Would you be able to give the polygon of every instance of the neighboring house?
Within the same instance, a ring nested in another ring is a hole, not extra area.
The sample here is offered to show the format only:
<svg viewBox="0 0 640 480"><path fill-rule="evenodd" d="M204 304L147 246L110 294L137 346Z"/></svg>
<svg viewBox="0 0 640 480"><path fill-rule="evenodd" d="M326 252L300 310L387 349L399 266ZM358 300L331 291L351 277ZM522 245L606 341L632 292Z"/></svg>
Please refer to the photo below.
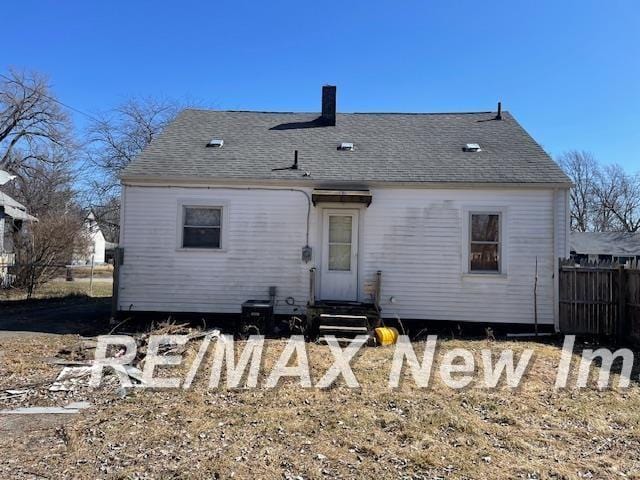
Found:
<svg viewBox="0 0 640 480"><path fill-rule="evenodd" d="M77 265L87 265L92 263L92 256L94 264L101 264L105 263L106 241L94 214L91 211L87 216L84 222L84 228L88 241L88 246L84 251L76 253L74 256L73 263Z"/></svg>
<svg viewBox="0 0 640 480"><path fill-rule="evenodd" d="M13 248L13 234L21 229L24 222L31 221L36 221L37 219L27 213L26 207L15 200L5 193L0 192L0 286L5 287L10 286L12 279L9 273L9 267L15 264L15 254Z"/></svg>
<svg viewBox="0 0 640 480"><path fill-rule="evenodd" d="M578 263L586 261L592 262L605 261L625 264L629 261L634 260L640 260L640 232L635 233L621 232L571 232L570 239L570 249L571 257Z"/></svg>
<svg viewBox="0 0 640 480"><path fill-rule="evenodd" d="M335 87L323 88L322 114L185 110L123 171L120 246L124 250L119 279L118 309L136 311L239 313L243 301L267 297L269 286L276 286L276 313L288 314L312 301L370 302L378 270L382 277L379 304L384 318L532 324L534 320L534 285L537 259L537 311L540 324L557 325L556 274L559 257L568 257L568 192L571 181L508 112L412 114L406 113L372 113L336 114ZM315 291L310 287L312 266Z"/></svg>

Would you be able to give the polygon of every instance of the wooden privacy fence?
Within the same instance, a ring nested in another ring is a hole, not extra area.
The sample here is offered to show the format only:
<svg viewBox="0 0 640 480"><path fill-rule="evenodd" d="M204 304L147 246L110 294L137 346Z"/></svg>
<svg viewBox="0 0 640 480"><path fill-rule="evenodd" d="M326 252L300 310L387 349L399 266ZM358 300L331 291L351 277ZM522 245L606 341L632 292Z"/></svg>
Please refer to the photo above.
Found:
<svg viewBox="0 0 640 480"><path fill-rule="evenodd" d="M562 261L560 265L559 278L559 296L560 332L567 334L590 334L614 336L621 340L631 336L636 341L640 341L640 264L634 261L625 266L609 263L589 263L576 266L573 261Z"/></svg>
<svg viewBox="0 0 640 480"><path fill-rule="evenodd" d="M627 321L629 325L629 333L633 341L640 344L640 262L636 262L635 267L637 268L628 270L627 285L627 290L628 294L627 301Z"/></svg>

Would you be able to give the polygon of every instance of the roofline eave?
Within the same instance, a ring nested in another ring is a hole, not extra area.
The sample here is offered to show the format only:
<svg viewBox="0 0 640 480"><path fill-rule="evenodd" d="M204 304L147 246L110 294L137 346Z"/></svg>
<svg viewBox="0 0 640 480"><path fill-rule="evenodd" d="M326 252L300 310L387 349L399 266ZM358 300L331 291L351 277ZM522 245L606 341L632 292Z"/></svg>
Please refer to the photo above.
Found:
<svg viewBox="0 0 640 480"><path fill-rule="evenodd" d="M525 188L538 189L543 188L568 189L572 187L572 183L564 181L560 182L449 182L435 181L431 182L419 181L379 181L362 179L336 180L305 178L293 179L237 178L213 177L191 177L181 176L167 177L125 175L121 177L121 184L127 186L196 186L205 187L211 185L231 185L235 186L252 185L303 187L312 188L345 185L360 185L369 188L395 188L400 187L429 189L434 188L466 189L471 188Z"/></svg>

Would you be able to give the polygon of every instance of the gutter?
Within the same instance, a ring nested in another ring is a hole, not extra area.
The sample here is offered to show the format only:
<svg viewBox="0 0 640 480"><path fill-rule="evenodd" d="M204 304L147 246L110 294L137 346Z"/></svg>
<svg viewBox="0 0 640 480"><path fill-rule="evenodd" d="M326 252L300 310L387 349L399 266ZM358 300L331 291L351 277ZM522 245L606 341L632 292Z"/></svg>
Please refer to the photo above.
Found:
<svg viewBox="0 0 640 480"><path fill-rule="evenodd" d="M406 182L351 180L353 181L337 180L266 179L252 178L209 178L187 177L157 177L121 176L122 185L141 186L199 186L232 185L241 186L251 184L258 184L268 186L274 186L312 188L344 187L350 189L356 186L368 188L395 188L400 187L420 189L435 189L439 188L456 189L510 189L517 188L540 189L568 189L572 186L571 182L532 183L480 182L434 182L412 181Z"/></svg>

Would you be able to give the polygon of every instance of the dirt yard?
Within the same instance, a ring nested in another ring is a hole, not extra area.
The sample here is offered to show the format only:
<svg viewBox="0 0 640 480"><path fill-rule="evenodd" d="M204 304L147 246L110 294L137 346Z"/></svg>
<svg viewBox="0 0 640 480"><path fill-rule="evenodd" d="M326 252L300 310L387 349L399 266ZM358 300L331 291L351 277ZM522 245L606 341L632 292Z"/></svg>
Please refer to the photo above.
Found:
<svg viewBox="0 0 640 480"><path fill-rule="evenodd" d="M95 335L107 332L111 309L112 278L95 278L91 286L88 278L80 277L71 282L60 279L55 279L40 287L31 299L26 299L26 293L15 289L0 290L0 336L13 332L38 332L42 333Z"/></svg>
<svg viewBox="0 0 640 480"><path fill-rule="evenodd" d="M431 388L418 389L405 368L400 389L392 390L386 386L394 347L365 348L352 364L362 388L348 389L341 379L329 390L303 389L291 378L274 389L208 389L210 359L206 358L190 390L134 391L124 398L117 395L114 375L103 389L92 390L80 383L67 392L51 392L47 389L62 367L42 361L62 352L73 357L81 340L76 336L32 336L0 337L0 399L6 389L28 389L27 395L0 400L0 409L21 406L62 406L72 401L88 400L92 407L77 414L45 415L0 415L0 478L312 478L479 478L640 478L640 389L636 375L630 389L601 391L593 389L554 391L553 386L560 353L558 346L524 342L492 342L477 340L441 341L436 356L435 373L442 354L456 346L471 349L478 358L480 348L490 348L495 352L512 347L517 355L525 348L534 348L533 364L521 386L515 392L505 386L493 391L474 384L461 391L445 386L434 372ZM327 346L307 344L312 377L316 382L332 363ZM284 341L268 341L261 370L266 376L284 347ZM182 366L165 370L172 376L188 368L200 343L191 342ZM243 343L236 342L236 355ZM419 359L422 347L415 345Z"/></svg>
<svg viewBox="0 0 640 480"><path fill-rule="evenodd" d="M86 335L94 335L108 332L111 312L111 297L89 297L82 295L70 295L65 297L42 299L0 301L0 337L15 332L27 332L61 334L76 333Z"/></svg>

